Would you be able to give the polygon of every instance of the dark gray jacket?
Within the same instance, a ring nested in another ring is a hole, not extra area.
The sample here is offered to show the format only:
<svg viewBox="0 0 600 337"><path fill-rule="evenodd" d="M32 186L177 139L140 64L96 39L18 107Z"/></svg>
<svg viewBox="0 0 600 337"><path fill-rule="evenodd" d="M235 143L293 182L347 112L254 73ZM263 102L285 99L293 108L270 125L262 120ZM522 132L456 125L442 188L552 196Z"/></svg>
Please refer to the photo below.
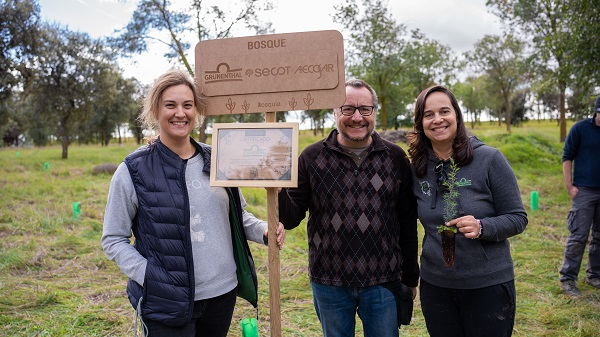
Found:
<svg viewBox="0 0 600 337"><path fill-rule="evenodd" d="M508 238L523 232L528 222L527 215L522 202L516 178L508 162L499 150L486 145L474 136L470 140L474 150L474 159L469 165L459 168L457 175L459 182L459 216L472 215L483 224L483 235L478 239L466 239L462 233L456 233L454 267L446 267L442 256L441 235L437 233L437 226L444 224L443 217L444 206L441 192L436 186L436 175L433 170L437 160L434 154L430 154L426 176L419 178L413 174L413 186L418 205L418 217L425 230L420 260L421 278L427 282L440 287L460 289L469 289L480 288L505 282L514 279L514 268L511 256Z"/></svg>

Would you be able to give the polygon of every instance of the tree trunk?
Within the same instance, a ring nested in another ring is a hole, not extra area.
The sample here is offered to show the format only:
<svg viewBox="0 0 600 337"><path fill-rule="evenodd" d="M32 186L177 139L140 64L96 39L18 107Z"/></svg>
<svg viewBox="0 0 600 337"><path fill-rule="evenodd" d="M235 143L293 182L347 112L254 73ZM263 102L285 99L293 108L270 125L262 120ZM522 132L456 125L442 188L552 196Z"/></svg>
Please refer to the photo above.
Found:
<svg viewBox="0 0 600 337"><path fill-rule="evenodd" d="M384 132L387 128L387 113L386 100L385 96L381 96L383 97L380 97L381 103L381 117L382 129Z"/></svg>
<svg viewBox="0 0 600 337"><path fill-rule="evenodd" d="M499 111L498 114L498 125L500 128L502 121L502 113L501 109L497 110Z"/></svg>
<svg viewBox="0 0 600 337"><path fill-rule="evenodd" d="M472 113L471 128L474 129L475 127L476 115L476 111L474 110L473 109Z"/></svg>
<svg viewBox="0 0 600 337"><path fill-rule="evenodd" d="M61 141L62 149L62 154L61 158L64 159L68 159L68 141L63 138Z"/></svg>
<svg viewBox="0 0 600 337"><path fill-rule="evenodd" d="M560 127L560 142L564 142L566 138L566 127L565 106L565 89L566 85L561 81L559 81L559 89L560 93L559 93L560 115L559 119L560 121L559 123Z"/></svg>
<svg viewBox="0 0 600 337"><path fill-rule="evenodd" d="M505 107L506 111L505 114L506 118L507 132L511 133L511 107L510 96L507 92L504 96L505 103Z"/></svg>
<svg viewBox="0 0 600 337"><path fill-rule="evenodd" d="M68 159L68 154L69 138L67 130L65 125L67 125L67 118L61 118L59 134L62 147L62 153L61 158L64 159Z"/></svg>
<svg viewBox="0 0 600 337"><path fill-rule="evenodd" d="M199 131L199 142L204 143L206 143L207 138L206 131L207 120L205 119L204 123L200 126Z"/></svg>

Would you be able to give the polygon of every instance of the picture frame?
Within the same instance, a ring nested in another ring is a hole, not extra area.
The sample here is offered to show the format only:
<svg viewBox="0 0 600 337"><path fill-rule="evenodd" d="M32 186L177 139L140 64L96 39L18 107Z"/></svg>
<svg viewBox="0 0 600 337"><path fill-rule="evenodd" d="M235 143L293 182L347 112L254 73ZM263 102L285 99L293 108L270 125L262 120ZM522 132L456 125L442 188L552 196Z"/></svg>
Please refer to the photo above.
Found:
<svg viewBox="0 0 600 337"><path fill-rule="evenodd" d="M288 123L213 123L211 163L210 186L231 187L297 187L299 123L288 122Z"/></svg>

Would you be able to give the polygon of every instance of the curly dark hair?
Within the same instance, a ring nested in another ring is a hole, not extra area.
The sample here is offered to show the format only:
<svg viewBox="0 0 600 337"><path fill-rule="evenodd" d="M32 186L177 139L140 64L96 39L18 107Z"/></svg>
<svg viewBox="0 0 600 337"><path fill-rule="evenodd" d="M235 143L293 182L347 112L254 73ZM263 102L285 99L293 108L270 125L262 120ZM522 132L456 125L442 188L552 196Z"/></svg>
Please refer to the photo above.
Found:
<svg viewBox="0 0 600 337"><path fill-rule="evenodd" d="M453 158L458 166L464 166L470 164L473 158L473 149L470 143L467 129L466 129L462 113L457 100L453 93L446 87L439 85L434 85L422 91L418 96L415 104L414 117L414 131L408 135L409 145L408 152L417 177L421 178L426 175L428 158L428 149L432 149L432 145L430 139L426 137L423 127L423 119L426 100L429 95L435 92L442 92L448 96L456 113L457 125L457 131L452 144L453 154Z"/></svg>

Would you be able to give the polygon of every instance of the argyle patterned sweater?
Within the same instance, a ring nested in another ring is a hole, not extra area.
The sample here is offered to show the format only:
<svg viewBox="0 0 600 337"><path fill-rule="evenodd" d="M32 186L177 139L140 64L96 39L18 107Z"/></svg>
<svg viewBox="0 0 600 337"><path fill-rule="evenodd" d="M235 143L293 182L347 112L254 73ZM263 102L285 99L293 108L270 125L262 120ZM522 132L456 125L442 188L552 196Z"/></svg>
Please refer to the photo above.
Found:
<svg viewBox="0 0 600 337"><path fill-rule="evenodd" d="M288 230L297 227L309 211L307 226L309 253L309 277L312 282L327 285L353 287L365 287L401 279L407 286L416 287L419 279L416 207L412 186L410 164L405 152L398 146L383 139L374 131L365 159L358 166L350 155L341 147L337 140L338 131L334 129L326 139L308 146L299 157L298 188L282 189L278 196L279 206L279 219Z"/></svg>

